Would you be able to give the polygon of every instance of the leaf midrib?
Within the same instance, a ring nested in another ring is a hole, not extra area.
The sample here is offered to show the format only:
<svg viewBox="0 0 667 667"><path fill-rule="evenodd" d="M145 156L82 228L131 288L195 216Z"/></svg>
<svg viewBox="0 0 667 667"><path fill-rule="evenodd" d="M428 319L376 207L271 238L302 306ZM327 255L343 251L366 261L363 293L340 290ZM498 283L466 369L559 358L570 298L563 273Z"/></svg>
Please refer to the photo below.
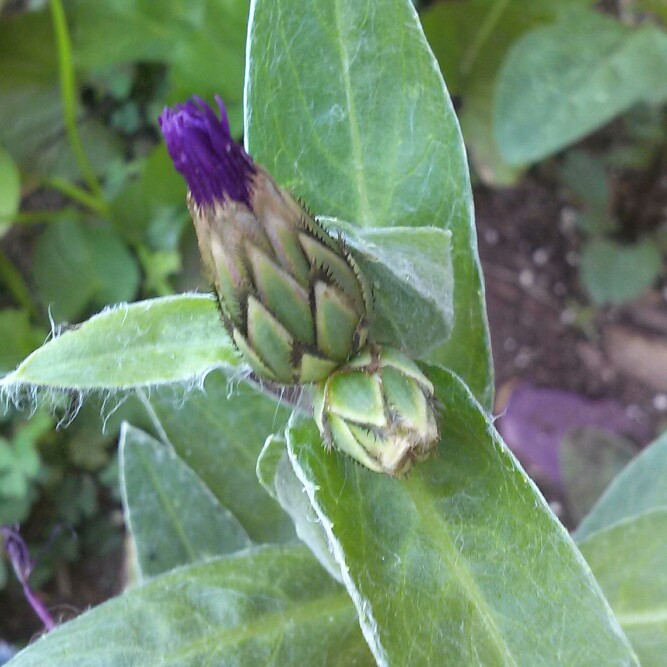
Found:
<svg viewBox="0 0 667 667"><path fill-rule="evenodd" d="M446 524L441 515L433 506L431 495L425 491L423 479L415 474L404 483L413 499L414 504L424 524L430 527L429 533L438 545L438 551L446 560L451 572L455 573L457 582L474 605L488 631L488 635L492 641L503 663L518 667L518 664L497 625L493 616L493 611L470 573L465 560L455 547Z"/></svg>
<svg viewBox="0 0 667 667"><path fill-rule="evenodd" d="M255 637L281 631L294 623L299 624L306 622L311 622L318 616L329 616L346 611L353 612L352 603L346 591L342 591L299 606L294 611L284 610L264 615L259 620L227 628L216 634L211 634L203 640L199 640L183 646L181 651L170 653L171 661L163 664L171 664L182 665L181 660L189 655L200 652L209 645L218 650L226 645L240 644Z"/></svg>
<svg viewBox="0 0 667 667"><path fill-rule="evenodd" d="M198 559L190 541L185 532L183 525L179 520L178 515L169 496L165 491L160 478L156 473L154 467L150 465L149 458L142 447L137 447L137 453L145 472L155 491L159 503L163 508L190 562L194 562Z"/></svg>
<svg viewBox="0 0 667 667"><path fill-rule="evenodd" d="M358 195L359 213L358 223L364 226L374 226L374 219L370 215L368 197L363 173L364 165L360 133L357 121L355 105L350 74L350 59L343 36L341 16L340 0L334 0L333 4L335 17L336 31L339 36L338 43L342 66L341 70L348 113L352 156L353 171Z"/></svg>
<svg viewBox="0 0 667 667"><path fill-rule="evenodd" d="M30 375L35 373L35 367L42 372L38 364L40 355L34 358L30 366L36 365L32 368L19 367L15 372L5 377L0 384L11 384L11 381L32 383L44 386L50 384L43 379L51 376L61 379L55 386L63 387L63 376L71 375L75 368L89 368L92 361L118 368L127 363L127 358L138 357L145 353L149 353L154 356L151 364L153 367L158 357L174 356L174 353L182 354L185 342L166 345L153 343L134 345L125 349L123 355L119 355L117 350L111 349L107 352L101 352L78 358L79 364L69 359L60 364L49 363L43 378L31 378ZM209 339L208 344L204 341L199 345L187 344L188 351L187 355L191 360L194 356L211 360L213 362L230 363L236 356L235 351L228 345L221 344L213 347ZM100 386L98 382L95 387Z"/></svg>
<svg viewBox="0 0 667 667"><path fill-rule="evenodd" d="M621 612L616 612L616 617L623 628L657 625L662 624L667 624L667 607L653 609L629 612L625 613Z"/></svg>

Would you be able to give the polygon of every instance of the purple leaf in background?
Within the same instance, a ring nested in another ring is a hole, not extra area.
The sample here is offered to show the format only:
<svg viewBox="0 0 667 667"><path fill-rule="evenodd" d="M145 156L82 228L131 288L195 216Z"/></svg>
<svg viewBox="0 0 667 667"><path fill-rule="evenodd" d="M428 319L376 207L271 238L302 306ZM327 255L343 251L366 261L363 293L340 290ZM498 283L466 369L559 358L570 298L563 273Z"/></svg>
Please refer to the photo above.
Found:
<svg viewBox="0 0 667 667"><path fill-rule="evenodd" d="M649 435L646 428L630 417L622 404L612 399L591 400L577 394L557 389L536 387L527 383L519 383L511 394L505 413L498 419L498 427L501 434L532 476L546 482L555 489L562 492L562 477L560 465L560 447L563 437L572 429L582 427L596 427L617 434L622 434L636 441L644 441Z"/></svg>

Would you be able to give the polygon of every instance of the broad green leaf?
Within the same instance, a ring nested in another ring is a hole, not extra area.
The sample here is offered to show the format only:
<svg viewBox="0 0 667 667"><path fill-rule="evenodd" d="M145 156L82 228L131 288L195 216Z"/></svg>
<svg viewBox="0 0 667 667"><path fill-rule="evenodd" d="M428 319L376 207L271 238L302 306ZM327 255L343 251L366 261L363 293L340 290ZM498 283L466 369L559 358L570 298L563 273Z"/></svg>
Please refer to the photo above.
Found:
<svg viewBox="0 0 667 667"><path fill-rule="evenodd" d="M323 567L338 581L342 583L340 570L331 553L324 530L311 506L302 484L296 476L288 458L285 438L281 436L271 435L266 441L257 461L257 475L260 482L266 490L281 506L288 514L293 521L298 537L307 545Z"/></svg>
<svg viewBox="0 0 667 667"><path fill-rule="evenodd" d="M7 667L148 667L171 665L181 667L261 665L325 665L333 667L369 666L374 664L359 629L355 611L344 589L327 575L303 545L262 547L198 564L183 567L158 577L76 618L37 640L8 663Z"/></svg>
<svg viewBox="0 0 667 667"><path fill-rule="evenodd" d="M32 354L12 373L0 380L0 390L11 392L25 387L36 386L77 390L102 389L122 389L188 381L204 375L215 367L238 367L238 356L221 323L214 300L207 295L187 294L116 306L104 311L75 328L58 335Z"/></svg>
<svg viewBox="0 0 667 667"><path fill-rule="evenodd" d="M10 154L0 146L0 235L6 223L10 223L13 216L17 213L20 202L20 176L17 168Z"/></svg>
<svg viewBox="0 0 667 667"><path fill-rule="evenodd" d="M577 200L593 211L603 216L609 216L611 196L608 180L608 175L603 161L590 153L582 150L570 150L567 154L560 168L560 178L571 191ZM598 230L586 230L590 232Z"/></svg>
<svg viewBox="0 0 667 667"><path fill-rule="evenodd" d="M137 176L127 181L122 189L114 196L111 207L114 224L132 244L144 244L155 250L176 250L184 227L192 224L185 205L186 195L186 186L180 175L174 168L166 150L166 146L162 144L155 149L146 160L140 163Z"/></svg>
<svg viewBox="0 0 667 667"><path fill-rule="evenodd" d="M151 0L98 0L92 3L87 0L71 0L68 4L77 67L86 70L107 67L114 64L136 61L164 63L170 67L167 71L171 86L171 95L177 100L196 92L201 96L212 98L214 94L220 94L226 101L231 118L233 132L239 129L243 81L246 24L248 13L248 0L191 0L186 3L179 0L165 0L157 4Z"/></svg>
<svg viewBox="0 0 667 667"><path fill-rule="evenodd" d="M493 90L496 74L505 54L513 42L524 32L545 20L544 12L536 14L534 1L530 5L492 0L470 0L465 3L435 3L422 13L422 17L425 33L443 72L448 87L452 93L462 96L464 103L460 113L460 122L466 144L470 152L471 160L483 181L497 185L510 185L516 182L522 170L507 164L500 155L492 129Z"/></svg>
<svg viewBox="0 0 667 667"><path fill-rule="evenodd" d="M428 356L458 372L487 407L491 407L492 373L482 287L474 233L472 199L467 164L461 135L447 91L409 0L339 0L323 3L316 0L256 0L251 8L245 94L245 136L250 154L271 171L281 185L294 189L315 212L366 227L439 227L452 232L455 323L449 341Z"/></svg>
<svg viewBox="0 0 667 667"><path fill-rule="evenodd" d="M465 105L460 114L460 121L463 135L470 152L472 162L480 178L484 183L497 187L509 187L517 184L526 169L525 165L510 165L501 155L493 130L493 106L494 80L477 80L471 85L465 98Z"/></svg>
<svg viewBox="0 0 667 667"><path fill-rule="evenodd" d="M346 241L353 250L360 267L372 286L374 302L371 334L374 341L394 345L410 355L420 357L447 340L451 332L453 320L453 295L454 291L451 252L451 232L435 228L420 228L358 229L351 225L324 218L325 225L346 233Z"/></svg>
<svg viewBox="0 0 667 667"><path fill-rule="evenodd" d="M637 515L592 535L579 544L582 552L613 609L616 616L637 654L643 667L663 667L667 650L667 507Z"/></svg>
<svg viewBox="0 0 667 667"><path fill-rule="evenodd" d="M0 22L0 141L10 152L23 171L51 178L57 176L76 180L80 173L65 131L61 96L57 82L58 76L56 50L51 19L48 9L37 12L30 12ZM87 119L81 112L79 126L82 141L94 169L101 174L114 159L122 157L122 148L109 129L93 119ZM103 32L101 25L98 34Z"/></svg>
<svg viewBox="0 0 667 667"><path fill-rule="evenodd" d="M521 165L510 165L502 158L493 133L493 104L495 80L506 53L515 41L528 30L552 21L560 13L571 8L591 5L593 0L532 0L528 2L518 2L511 0L466 0L466 2L442 2L430 4L421 15L425 33L442 69L445 80L452 93L461 96L463 102L459 117L464 138L476 170L483 181L498 186L508 186L516 183L525 167Z"/></svg>
<svg viewBox="0 0 667 667"><path fill-rule="evenodd" d="M599 127L639 102L658 104L667 99L667 34L654 25L647 24L638 28L627 27L615 20L592 12L569 12L555 25L531 31L514 45L504 62L498 78L494 116L496 137L503 156L510 163L517 164L536 161L554 153Z"/></svg>
<svg viewBox="0 0 667 667"><path fill-rule="evenodd" d="M560 442L559 459L565 498L569 514L576 525L591 508L611 481L631 459L636 450L631 441L615 433L595 427L581 427L570 430Z"/></svg>
<svg viewBox="0 0 667 667"><path fill-rule="evenodd" d="M4 17L0 23L0 90L4 95L16 88L26 85L39 86L52 85L57 77L58 64L55 58L55 42L51 19L47 10L16 15L11 18Z"/></svg>
<svg viewBox="0 0 667 667"><path fill-rule="evenodd" d="M135 544L139 569L142 576L151 577L179 566L200 561L215 556L242 550L250 546L250 539L234 516L222 506L200 479L174 452L168 445L161 443L144 432L125 423L122 427L119 448L121 485L126 522Z"/></svg>
<svg viewBox="0 0 667 667"><path fill-rule="evenodd" d="M664 2L664 0L639 0L638 4L643 8L648 11L652 12L667 25L667 3Z"/></svg>
<svg viewBox="0 0 667 667"><path fill-rule="evenodd" d="M182 460L197 474L223 506L229 509L240 522L252 540L259 542L282 542L294 539L294 531L289 518L259 483L256 474L256 463L263 444L268 436L283 429L290 412L250 385L228 378L220 371L208 375L201 391L194 391L183 397L182 391L167 387L152 392L144 401L154 420L156 428L162 439L170 444Z"/></svg>
<svg viewBox="0 0 667 667"><path fill-rule="evenodd" d="M12 371L16 366L20 362L36 348L43 343L46 337L46 332L30 324L29 314L24 310L6 309L0 312L0 339L2 343L0 347L0 375Z"/></svg>
<svg viewBox="0 0 667 667"><path fill-rule="evenodd" d="M336 452L325 452L312 421L293 421L288 432L288 449L291 461L327 533L329 542L360 616L362 627L379 665L427 664L435 656L447 656L448 665L637 665L632 652L588 568L567 533L495 431L484 411L457 377L443 369L431 368L429 372L441 408L439 449L426 461L415 466L406 480L398 480L370 472Z"/></svg>
<svg viewBox="0 0 667 667"><path fill-rule="evenodd" d="M35 251L33 271L34 279L43 304L50 308L51 315L57 320L74 320L83 313L87 306L103 307L111 303L133 300L139 285L140 276L136 261L126 246L112 229L105 227L93 227L70 220L65 220L49 226L39 239Z"/></svg>
<svg viewBox="0 0 667 667"><path fill-rule="evenodd" d="M649 239L630 245L623 245L607 239L600 239L586 243L581 254L580 265L580 274L582 283L595 305L615 304L624 302L638 297L650 287L657 277L662 265L662 255L656 243Z"/></svg>
<svg viewBox="0 0 667 667"><path fill-rule="evenodd" d="M612 526L621 521L626 520L656 508L667 508L667 453L667 431L638 455L612 482L588 515L583 520L574 535L578 543L598 531Z"/></svg>

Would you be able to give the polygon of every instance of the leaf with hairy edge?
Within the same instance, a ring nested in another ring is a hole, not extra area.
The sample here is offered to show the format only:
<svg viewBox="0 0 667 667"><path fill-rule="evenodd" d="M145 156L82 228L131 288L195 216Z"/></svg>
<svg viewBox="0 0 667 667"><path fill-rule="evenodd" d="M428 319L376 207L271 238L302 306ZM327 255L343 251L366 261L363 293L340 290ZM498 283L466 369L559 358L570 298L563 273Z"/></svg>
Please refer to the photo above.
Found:
<svg viewBox="0 0 667 667"><path fill-rule="evenodd" d="M650 510L667 507L667 435L666 431L662 436L652 443L630 462L612 482L590 512L582 521L574 535L578 543L601 529L605 529Z"/></svg>
<svg viewBox="0 0 667 667"><path fill-rule="evenodd" d="M179 566L247 548L252 543L235 517L224 508L196 474L170 448L142 431L124 423L121 429L119 448L121 487L127 527L130 531L136 547L139 570L144 577L151 577Z"/></svg>
<svg viewBox="0 0 667 667"><path fill-rule="evenodd" d="M640 659L642 667L664 667L667 648L667 506L637 515L591 535L580 544L581 550L609 601L619 621Z"/></svg>
<svg viewBox="0 0 667 667"><path fill-rule="evenodd" d="M102 312L82 324L55 337L24 360L15 371L0 380L0 391L14 392L24 387L35 386L85 391L91 389L123 389L188 381L201 376L218 367L234 368L240 366L239 356L223 328L214 299L206 295L185 294L115 306Z"/></svg>
<svg viewBox="0 0 667 667"><path fill-rule="evenodd" d="M415 465L408 478L401 481L370 472L340 454L325 452L313 422L294 420L288 432L288 449L291 461L327 533L329 542L360 616L365 635L380 665L425 664L435 656L446 656L450 665L634 665L637 661L598 586L568 534L496 432L480 405L455 375L434 367L428 371L441 406L441 440L437 452L425 462Z"/></svg>
<svg viewBox="0 0 667 667"><path fill-rule="evenodd" d="M296 476L288 458L285 439L281 436L271 435L266 441L257 461L257 475L261 484L289 515L293 522L298 536L308 546L324 568L338 581L342 583L340 570L330 551L325 533L309 501L302 484Z"/></svg>
<svg viewBox="0 0 667 667"><path fill-rule="evenodd" d="M156 430L163 441L169 443L178 455L199 477L223 506L230 510L254 542L284 542L296 539L291 520L260 484L256 475L256 462L263 444L269 435L282 430L288 419L290 411L259 391L256 387L230 380L221 372L214 372L207 377L201 391L192 392L183 397L182 389L167 387L152 391L149 396L143 396L144 403L153 419Z"/></svg>
<svg viewBox="0 0 667 667"><path fill-rule="evenodd" d="M155 667L169 664L181 667L260 665L326 665L330 667L369 667L374 664L360 631L354 607L345 590L325 573L304 545L256 548L173 570L87 612L39 639L11 660L6 667Z"/></svg>
<svg viewBox="0 0 667 667"><path fill-rule="evenodd" d="M451 368L463 378L488 409L492 403L492 370L482 285L474 231L472 196L464 147L458 124L446 89L410 0L335 0L323 3L318 0L254 0L251 6L246 63L245 100L245 136L250 154L269 169L283 187L293 188L315 212L366 227L438 227L452 231L455 324L447 342L431 352L428 358Z"/></svg>

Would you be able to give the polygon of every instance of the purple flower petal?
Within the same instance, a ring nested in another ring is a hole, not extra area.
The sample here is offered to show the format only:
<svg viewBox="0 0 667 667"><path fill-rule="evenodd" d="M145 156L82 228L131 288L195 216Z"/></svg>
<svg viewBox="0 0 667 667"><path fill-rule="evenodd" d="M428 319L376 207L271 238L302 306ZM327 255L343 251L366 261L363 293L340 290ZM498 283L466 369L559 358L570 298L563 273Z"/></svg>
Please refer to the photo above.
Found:
<svg viewBox="0 0 667 667"><path fill-rule="evenodd" d="M251 177L256 172L252 160L240 145L233 141L230 132L226 111L222 100L216 96L220 114L219 120L211 108L200 98L195 96L183 104L179 104L172 108L165 108L159 119L161 130L171 157L177 170L184 176L195 202L199 205L212 205L215 201L222 202L226 199L241 202L250 207L250 195Z"/></svg>

